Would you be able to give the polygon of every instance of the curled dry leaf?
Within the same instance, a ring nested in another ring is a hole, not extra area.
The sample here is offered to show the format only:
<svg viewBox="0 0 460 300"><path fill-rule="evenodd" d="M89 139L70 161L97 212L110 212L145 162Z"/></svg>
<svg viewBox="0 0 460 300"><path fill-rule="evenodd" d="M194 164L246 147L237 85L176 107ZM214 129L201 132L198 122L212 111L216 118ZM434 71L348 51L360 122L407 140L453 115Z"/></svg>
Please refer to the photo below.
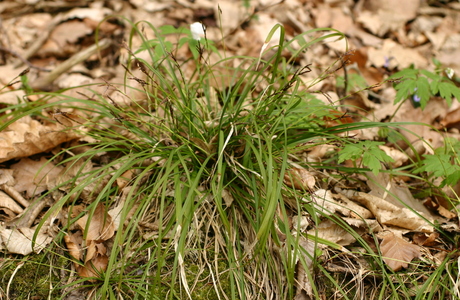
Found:
<svg viewBox="0 0 460 300"><path fill-rule="evenodd" d="M419 156L429 153L433 151L429 146L424 140L420 139L421 140L417 140L412 143L410 148L406 149L406 153L409 158L409 159L414 160Z"/></svg>
<svg viewBox="0 0 460 300"><path fill-rule="evenodd" d="M314 176L310 172L305 169L301 168L291 168L287 170L286 171L284 175L284 182L287 186L292 187L299 190L310 190L314 188L316 182Z"/></svg>
<svg viewBox="0 0 460 300"><path fill-rule="evenodd" d="M440 205L438 208L438 213L442 216L448 219L453 219L457 217L457 216L454 212L450 211L444 207Z"/></svg>
<svg viewBox="0 0 460 300"><path fill-rule="evenodd" d="M436 201L430 198L427 198L423 203L424 206L432 210L433 211L437 211L442 216L448 219L452 219L457 217L457 214L449 210L442 205ZM439 198L440 202L447 202L445 201L441 201L445 199L440 197ZM448 201L446 204L449 205Z"/></svg>
<svg viewBox="0 0 460 300"><path fill-rule="evenodd" d="M315 236L340 245L345 246L349 245L355 242L356 240L352 235L343 228L330 220L325 220L313 229L308 231L308 234Z"/></svg>
<svg viewBox="0 0 460 300"><path fill-rule="evenodd" d="M67 234L64 236L64 240L69 251L69 254L74 258L79 261L82 259L82 251L81 246L83 239L82 241L82 236L80 231L76 232L78 233L72 234Z"/></svg>
<svg viewBox="0 0 460 300"><path fill-rule="evenodd" d="M39 162L26 158L21 159L19 163L13 164L10 168L14 170L14 177L17 179L14 188L19 192L26 191L26 196L30 198L37 194L39 194L50 188L55 186L57 176L61 171L62 167L55 166L53 163L49 162L46 158L42 157Z"/></svg>
<svg viewBox="0 0 460 300"><path fill-rule="evenodd" d="M87 247L86 255L85 259L85 263L93 259L98 256L105 255L106 255L107 251L107 249L104 245L103 243L96 243L93 241L88 241L90 242L86 245Z"/></svg>
<svg viewBox="0 0 460 300"><path fill-rule="evenodd" d="M383 256L383 259L388 266L390 268L394 271L398 271L402 268L407 268L409 263L412 259L420 256L420 250L419 246L412 244L397 236L393 233L388 233L383 239L380 245L380 249Z"/></svg>
<svg viewBox="0 0 460 300"><path fill-rule="evenodd" d="M15 158L25 157L50 150L62 143L78 138L78 134L71 132L63 132L60 124L54 124L44 125L28 116L18 120L0 132L0 162L2 162Z"/></svg>
<svg viewBox="0 0 460 300"><path fill-rule="evenodd" d="M79 219L77 223L83 231L87 228L86 239L86 244L89 245L93 241L97 243L105 241L109 239L113 236L115 231L115 227L111 217L105 209L103 204L99 203L90 219L88 214Z"/></svg>
<svg viewBox="0 0 460 300"><path fill-rule="evenodd" d="M414 233L413 240L417 245L424 246L434 246L439 244L440 243L435 240L439 237L439 233L438 232L434 232L430 234L425 233L421 232L416 232L418 233Z"/></svg>
<svg viewBox="0 0 460 300"><path fill-rule="evenodd" d="M416 49L408 48L401 45L397 43L390 39L385 39L382 46L379 49L375 48L369 48L369 62L378 67L384 66L386 62L385 57L391 57L393 53L398 53L398 59L391 60L389 64L389 68L399 67L399 69L407 68L413 63L416 68L425 68L428 64L428 60Z"/></svg>
<svg viewBox="0 0 460 300"><path fill-rule="evenodd" d="M16 203L11 197L4 193L5 192L0 191L0 207L5 208L6 208L16 214L20 214L22 211L23 213L23 208Z"/></svg>
<svg viewBox="0 0 460 300"><path fill-rule="evenodd" d="M90 219L88 214L78 220L77 225L82 229L74 234L69 234L64 237L70 255L79 261L85 261L83 266L77 263L75 263L78 273L82 278L97 277L106 270L108 262L107 248L104 242L111 238L114 234L115 226L111 216L105 209L103 204L99 203ZM83 234L81 233L87 230L85 242L83 242ZM86 253L83 255L83 247L86 247Z"/></svg>
<svg viewBox="0 0 460 300"><path fill-rule="evenodd" d="M336 147L332 145L326 144L321 144L317 145L312 147L313 148L308 149L308 154L307 158L309 162L319 162L329 153L330 153L334 152Z"/></svg>
<svg viewBox="0 0 460 300"><path fill-rule="evenodd" d="M15 181L13 176L14 170L8 169L0 169L0 185L7 185L11 186L15 185Z"/></svg>
<svg viewBox="0 0 460 300"><path fill-rule="evenodd" d="M376 220L372 219L362 219L350 218L344 217L343 220L349 225L356 227L356 231L359 232L359 230L365 231L366 232L370 232L377 233L383 230L382 226Z"/></svg>
<svg viewBox="0 0 460 300"><path fill-rule="evenodd" d="M123 200L119 202L117 206L109 210L108 213L112 219L114 230L115 230L119 227L121 220L121 216L125 201ZM132 210L127 214L129 215L124 216L124 220L122 221L129 221L133 213L133 210ZM134 209L137 209L138 206L136 205L135 204Z"/></svg>
<svg viewBox="0 0 460 300"><path fill-rule="evenodd" d="M311 195L314 195L313 200L319 205L320 209L324 212L328 214L332 214L339 211L342 215L359 219L367 219L375 217L369 210L348 199L348 198L341 194L333 194L331 191L323 189L318 189Z"/></svg>
<svg viewBox="0 0 460 300"><path fill-rule="evenodd" d="M311 297L313 296L313 292L311 283L309 277L309 272L311 275L312 269L312 257L314 256L315 248L315 243L302 236L301 236L299 240L299 247L303 257L305 263L301 263L300 258L297 262L296 271L296 287L297 287L295 299L302 299L306 296Z"/></svg>
<svg viewBox="0 0 460 300"><path fill-rule="evenodd" d="M14 253L18 254L27 255L33 252L38 253L43 249L51 242L52 238L48 235L39 231L34 244L32 243L34 234L35 234L35 229L31 228L20 228L8 229L0 226L0 234L3 244L4 248L6 248L9 253Z"/></svg>
<svg viewBox="0 0 460 300"><path fill-rule="evenodd" d="M99 273L100 274L106 270L107 268L108 263L108 259L107 255L97 255L90 260L86 262L84 266L78 266L77 268L79 276L83 278L96 277L100 277ZM91 280L89 281L93 281L95 280Z"/></svg>
<svg viewBox="0 0 460 300"><path fill-rule="evenodd" d="M379 197L392 204L401 207L405 206L400 202L402 201L408 206L412 208L428 218L434 217L430 213L430 211L426 209L420 201L415 199L407 185L400 182L394 177L391 176L387 173L380 173L376 176L370 172L366 174L368 178L367 183L368 187L372 190L369 194Z"/></svg>
<svg viewBox="0 0 460 300"><path fill-rule="evenodd" d="M121 189L125 188L134 177L136 175L136 171L134 169L130 169L123 173L122 176L118 177L116 180L116 182L119 188Z"/></svg>
<svg viewBox="0 0 460 300"><path fill-rule="evenodd" d="M348 190L339 191L350 199L356 201L369 209L380 223L386 225L391 225L412 230L419 230L424 229L432 231L432 229L423 218L421 218L416 213L405 207L399 207L379 197L356 191Z"/></svg>
<svg viewBox="0 0 460 300"><path fill-rule="evenodd" d="M308 227L312 225L312 222L308 216L301 216L295 215L289 220L290 228L296 231L297 232L305 232L308 228Z"/></svg>
<svg viewBox="0 0 460 300"><path fill-rule="evenodd" d="M393 159L393 162L388 163L394 168L396 168L401 166L408 161L409 157L407 154L398 150L397 149L382 145L378 147L382 150L389 156Z"/></svg>
<svg viewBox="0 0 460 300"><path fill-rule="evenodd" d="M229 207L233 203L234 199L230 192L226 189L223 189L222 192L222 199L223 199L226 206Z"/></svg>

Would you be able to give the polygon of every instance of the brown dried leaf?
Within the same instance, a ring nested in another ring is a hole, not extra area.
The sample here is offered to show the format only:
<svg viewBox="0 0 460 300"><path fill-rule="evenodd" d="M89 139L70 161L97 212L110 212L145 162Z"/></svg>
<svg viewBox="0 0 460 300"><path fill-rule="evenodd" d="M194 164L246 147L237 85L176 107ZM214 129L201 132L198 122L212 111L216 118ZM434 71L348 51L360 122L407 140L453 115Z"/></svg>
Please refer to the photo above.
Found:
<svg viewBox="0 0 460 300"><path fill-rule="evenodd" d="M21 159L20 162L13 165L10 167L15 171L14 176L17 182L14 188L19 192L27 191L26 192L27 197L32 197L37 194L41 193L49 188L54 186L56 181L57 176L61 171L62 167L56 166L43 157L38 161L36 161L26 158Z"/></svg>
<svg viewBox="0 0 460 300"><path fill-rule="evenodd" d="M333 153L335 151L336 147L332 145L326 144L320 144L308 149L308 161L311 162L319 162L323 158L329 153Z"/></svg>
<svg viewBox="0 0 460 300"><path fill-rule="evenodd" d="M392 270L397 271L403 268L407 268L408 264L412 259L420 256L420 251L419 247L406 241L402 238L398 237L393 233L388 233L383 239L380 245L380 249L383 256L383 259L385 262Z"/></svg>
<svg viewBox="0 0 460 300"><path fill-rule="evenodd" d="M449 129L451 128L455 128L460 129L460 108L457 108L457 109L450 111L445 115L444 119L440 122L442 126Z"/></svg>
<svg viewBox="0 0 460 300"><path fill-rule="evenodd" d="M77 138L77 134L70 132L63 132L60 125L52 124L45 126L28 116L18 120L0 132L0 162L2 162L15 158L25 157L50 150L60 144Z"/></svg>
<svg viewBox="0 0 460 300"><path fill-rule="evenodd" d="M72 20L73 19L85 19L87 18L93 20L97 22L101 22L106 16L113 13L111 9L104 7L94 7L82 8L78 7L69 11L65 14L63 18Z"/></svg>
<svg viewBox="0 0 460 300"><path fill-rule="evenodd" d="M349 245L355 242L356 240L352 235L343 228L330 220L327 220L322 222L317 226L313 229L308 231L308 234L314 235L326 240L340 245L345 246Z"/></svg>
<svg viewBox="0 0 460 300"><path fill-rule="evenodd" d="M11 41L7 44L1 44L4 46L9 47L13 50L18 52L22 56L27 56L24 58L27 58L31 45L41 38L46 35L47 30L54 20L51 14L43 12L32 13L28 13L21 16L6 18L3 17L7 15L1 7L0 10L3 18L2 25L2 38ZM17 2L21 9L26 6L31 7L33 6L29 3L13 1L11 2ZM5 2L10 2L8 1L0 1L0 6Z"/></svg>
<svg viewBox="0 0 460 300"><path fill-rule="evenodd" d="M88 214L79 219L77 223L83 231L88 227L86 237L86 244L88 245L93 242L99 243L105 241L109 239L113 236L115 231L115 227L111 217L105 209L103 204L99 203L96 208L90 220ZM88 221L89 225L87 226Z"/></svg>
<svg viewBox="0 0 460 300"><path fill-rule="evenodd" d="M98 256L102 255L106 255L107 251L107 248L101 243L96 243L93 241L89 241L87 245L87 249L85 259L85 263L89 261Z"/></svg>
<svg viewBox="0 0 460 300"><path fill-rule="evenodd" d="M360 219L369 219L375 216L367 209L357 204L341 194L333 194L330 190L318 189L313 194L313 201L317 203L321 208L322 212L328 215L338 212L345 216Z"/></svg>
<svg viewBox="0 0 460 300"><path fill-rule="evenodd" d="M22 207L18 204L9 196L5 193L1 191L0 192L0 207L6 208L17 214L18 214L24 211L23 210Z"/></svg>
<svg viewBox="0 0 460 300"><path fill-rule="evenodd" d="M450 211L444 207L440 205L438 208L438 213L442 216L448 219L452 219L457 217L457 216L454 212Z"/></svg>
<svg viewBox="0 0 460 300"><path fill-rule="evenodd" d="M389 67L392 68L398 67L400 69L408 67L412 64L414 64L416 68L425 68L428 64L428 60L416 49L404 47L390 39L384 39L383 46L379 49L369 48L368 52L369 56L369 62L378 67L382 67L388 63L388 57L397 57L397 59L394 59L389 62Z"/></svg>
<svg viewBox="0 0 460 300"><path fill-rule="evenodd" d="M435 232L432 233L428 235L427 233L419 232L415 233L414 232L413 240L417 245L424 246L434 246L440 244L435 240L439 237L439 233Z"/></svg>
<svg viewBox="0 0 460 300"><path fill-rule="evenodd" d="M79 276L83 278L94 277L100 277L99 274L103 272L107 269L108 261L108 257L105 255L99 255L88 261L87 261L83 267L79 265L78 272ZM89 280L92 281L94 280Z"/></svg>
<svg viewBox="0 0 460 300"><path fill-rule="evenodd" d="M14 253L18 254L27 255L33 252L38 253L47 245L51 242L52 238L48 235L41 232L39 232L33 245L32 244L33 237L35 233L35 230L31 228L20 228L8 229L0 226L0 234L3 244L9 253Z"/></svg>
<svg viewBox="0 0 460 300"><path fill-rule="evenodd" d="M17 215L17 214L10 210L11 209L5 208L0 208L0 214L3 214L2 221L10 222L8 221L14 220ZM2 249L1 247L0 245L0 249Z"/></svg>
<svg viewBox="0 0 460 300"><path fill-rule="evenodd" d="M119 176L116 180L118 187L121 189L125 188L134 177L136 173L136 171L132 169L125 171L120 177Z"/></svg>
<svg viewBox="0 0 460 300"><path fill-rule="evenodd" d="M226 206L229 207L233 203L234 199L232 195L227 189L223 189L222 192L222 199L223 199Z"/></svg>
<svg viewBox="0 0 460 300"><path fill-rule="evenodd" d="M393 167L391 168L396 168L401 166L408 161L409 158L407 154L394 148L383 145L380 145L379 148L384 151L387 155L391 157L394 161L389 164Z"/></svg>
<svg viewBox="0 0 460 300"><path fill-rule="evenodd" d="M434 214L429 210L419 201L414 198L407 185L397 182L396 178L391 177L387 174L381 173L376 176L369 172L367 184L371 191L369 194L378 198L374 200L375 210L375 214L382 224L391 225L414 230L415 229L432 231L432 226L424 218L432 222L436 220L444 223L444 219ZM392 212L392 206L397 208ZM405 205L411 208L410 209L404 206ZM418 214L423 216L422 218ZM414 227L418 225L420 227Z"/></svg>
<svg viewBox="0 0 460 300"><path fill-rule="evenodd" d="M363 23L363 25L375 34L382 36L390 30L396 30L402 27L408 21L414 18L420 5L420 1L416 0L405 0L407 1L393 0L382 1L376 0L369 0L366 6L369 10L362 11L359 16L358 20Z"/></svg>
<svg viewBox="0 0 460 300"><path fill-rule="evenodd" d="M93 29L88 27L85 23L78 19L72 19L74 20L69 20L58 25L54 28L50 35L50 37L44 44L38 52L37 55L43 57L51 56L64 57L71 55L80 50L81 46L78 41L86 36L90 35L93 31Z"/></svg>
<svg viewBox="0 0 460 300"><path fill-rule="evenodd" d="M309 278L308 274L312 272L311 268L312 264L312 257L314 256L315 248L315 244L313 241L309 240L302 236L301 236L299 240L299 248L304 248L301 250L305 261L306 266L309 270L305 270L305 265L299 260L296 267L296 285L297 289L295 298L296 300L303 299L309 299L304 296L310 297L313 296L312 286ZM307 252L303 252L304 251L303 250Z"/></svg>
<svg viewBox="0 0 460 300"><path fill-rule="evenodd" d="M316 182L314 177L310 172L305 169L301 168L293 168L286 170L286 173L284 175L284 182L287 186L292 187L296 189L303 190L310 190L314 188Z"/></svg>
<svg viewBox="0 0 460 300"><path fill-rule="evenodd" d="M3 185L14 186L16 182L13 176L14 170L8 169L0 169L0 185Z"/></svg>
<svg viewBox="0 0 460 300"><path fill-rule="evenodd" d="M77 260L81 260L82 256L82 252L81 245L83 240L82 239L82 235L80 231L76 232L78 233L70 234L66 234L64 237L65 242L69 251L69 254Z"/></svg>

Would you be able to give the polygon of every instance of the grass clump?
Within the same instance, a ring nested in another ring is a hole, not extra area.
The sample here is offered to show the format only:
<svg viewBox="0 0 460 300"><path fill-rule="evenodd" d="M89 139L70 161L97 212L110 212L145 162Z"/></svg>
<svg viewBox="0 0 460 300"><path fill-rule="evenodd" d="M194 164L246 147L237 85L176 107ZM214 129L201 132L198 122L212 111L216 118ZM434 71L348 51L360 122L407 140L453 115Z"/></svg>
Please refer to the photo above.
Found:
<svg viewBox="0 0 460 300"><path fill-rule="evenodd" d="M311 82L304 82L304 75L311 71L311 66L295 66L295 58L314 44L332 37L343 38L343 34L329 29L308 31L288 42L284 42L284 29L278 25L270 32L259 57L225 57L207 39L195 40L187 36L171 41L170 36L182 33L170 27L158 29L147 23L134 24L127 46L126 80L122 83L106 83L105 87L113 93L97 93L92 85L85 88L93 96L82 99L58 93L40 94L42 98L34 103L34 107L19 104L8 123L33 112L39 120L53 121L46 112L52 109L66 111L71 123L62 122L63 129L79 132L83 138L55 154L51 160L63 167L61 182L42 197L52 197L53 203L42 219L39 229L53 216L59 215L60 230L55 241L63 242L64 236L76 231L76 221L102 204L106 211L118 208L116 233L106 244L108 250L106 270L94 277L75 280L62 287L64 296L77 289L84 291L93 299L290 299L305 294L318 299L326 295L321 289L322 285L332 287L341 298L352 299L359 291L342 284L344 279L337 278L328 270L321 244L340 250L339 245L305 232L313 230L324 221L331 220L357 239L360 249L368 259L381 290L379 297L397 299L404 284L395 284L378 253L355 230L323 207L313 193L313 189L344 178L349 173L379 172L382 164L391 160L374 141L359 142L347 137L347 132L375 127L391 127L380 123L353 123L336 107L318 100L311 91L312 87L341 68L341 63L325 71ZM329 145L331 150L321 161L310 161L304 157L312 148ZM191 56L185 60L178 59L176 50L189 45ZM363 157L361 163L347 169L338 163ZM265 49L275 32L280 35L280 43L274 47ZM140 41L140 49L133 49L135 41ZM335 170L326 175L322 170ZM432 273L436 282L442 280Z"/></svg>

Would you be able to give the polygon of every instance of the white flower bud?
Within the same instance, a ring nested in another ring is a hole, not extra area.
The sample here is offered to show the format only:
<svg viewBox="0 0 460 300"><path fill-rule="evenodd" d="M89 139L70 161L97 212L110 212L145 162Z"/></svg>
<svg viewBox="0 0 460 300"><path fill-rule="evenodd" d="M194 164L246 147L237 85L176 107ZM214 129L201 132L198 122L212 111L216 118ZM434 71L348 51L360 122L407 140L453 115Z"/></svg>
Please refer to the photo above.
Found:
<svg viewBox="0 0 460 300"><path fill-rule="evenodd" d="M455 73L453 69L449 68L446 68L445 72L449 79L453 79L452 78L454 74Z"/></svg>
<svg viewBox="0 0 460 300"><path fill-rule="evenodd" d="M193 39L197 40L198 41L203 37L205 36L205 28L203 24L199 22L196 22L190 25L190 29L192 34Z"/></svg>

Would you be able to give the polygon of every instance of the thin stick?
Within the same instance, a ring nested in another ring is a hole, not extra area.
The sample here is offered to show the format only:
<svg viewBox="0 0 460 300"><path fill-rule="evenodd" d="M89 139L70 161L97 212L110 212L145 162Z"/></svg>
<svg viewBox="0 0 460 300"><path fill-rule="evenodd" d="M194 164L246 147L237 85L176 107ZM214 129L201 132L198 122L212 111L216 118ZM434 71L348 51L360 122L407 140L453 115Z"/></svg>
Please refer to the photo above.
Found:
<svg viewBox="0 0 460 300"><path fill-rule="evenodd" d="M6 299L8 300L10 299L9 295L10 291L10 287L13 280L15 276L15 275L18 271L24 264L24 261L18 264L18 265L15 269L10 278L7 285L6 294Z"/></svg>
<svg viewBox="0 0 460 300"><path fill-rule="evenodd" d="M37 69L41 71L49 72L51 70L41 67L37 66L33 64L17 52L13 50L0 46L0 51L6 52L19 59L21 62L19 65L25 64L29 66L31 68Z"/></svg>
<svg viewBox="0 0 460 300"><path fill-rule="evenodd" d="M64 18L64 14L57 14L51 21L48 27L45 32L39 34L37 38L33 43L25 52L22 56L22 58L18 57L21 61L14 65L15 69L19 67L24 63L38 51L49 37L52 31L58 24L62 22Z"/></svg>
<svg viewBox="0 0 460 300"><path fill-rule="evenodd" d="M27 207L30 205L29 201L28 201L22 197L22 195L12 187L6 184L0 186L2 190L6 193L17 202L26 208Z"/></svg>
<svg viewBox="0 0 460 300"><path fill-rule="evenodd" d="M91 46L77 53L59 65L55 69L45 76L32 83L31 85L32 89L41 90L48 88L52 83L56 79L61 75L70 69L74 66L84 61L94 54L109 47L113 42L109 39L103 39Z"/></svg>

